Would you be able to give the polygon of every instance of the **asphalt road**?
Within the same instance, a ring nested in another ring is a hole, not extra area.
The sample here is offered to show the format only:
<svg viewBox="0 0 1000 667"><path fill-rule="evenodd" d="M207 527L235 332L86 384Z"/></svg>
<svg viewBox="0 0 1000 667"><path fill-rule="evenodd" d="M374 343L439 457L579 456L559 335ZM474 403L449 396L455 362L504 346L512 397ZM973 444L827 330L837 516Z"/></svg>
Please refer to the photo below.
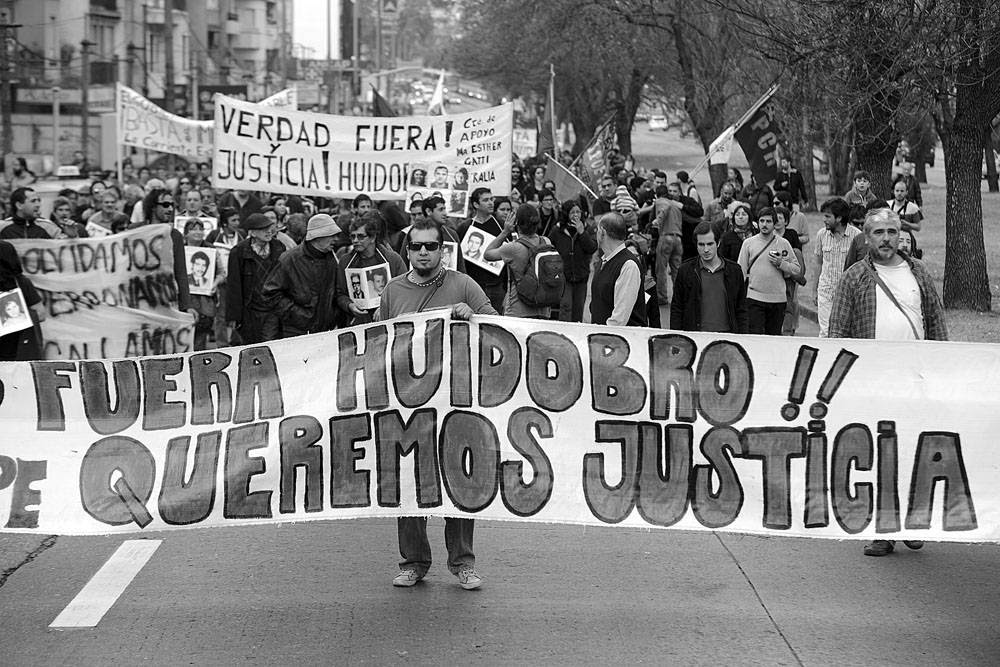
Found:
<svg viewBox="0 0 1000 667"><path fill-rule="evenodd" d="M1000 654L1000 632L995 614L1000 605L1000 563L997 546L937 544L879 559L862 557L860 542L755 537L725 534L480 522L475 545L484 587L465 592L443 566L443 521L432 518L430 531L436 562L427 579L412 589L394 588L396 537L394 522L385 520L333 521L258 527L209 529L142 535L146 539L163 539L153 556L95 627L59 630L48 627L124 540L120 537L61 538L9 574L0 589L0 653L4 665L180 664L688 664L859 665L863 664L992 665ZM4 535L0 540L0 564L9 569L41 542L40 538Z"/></svg>

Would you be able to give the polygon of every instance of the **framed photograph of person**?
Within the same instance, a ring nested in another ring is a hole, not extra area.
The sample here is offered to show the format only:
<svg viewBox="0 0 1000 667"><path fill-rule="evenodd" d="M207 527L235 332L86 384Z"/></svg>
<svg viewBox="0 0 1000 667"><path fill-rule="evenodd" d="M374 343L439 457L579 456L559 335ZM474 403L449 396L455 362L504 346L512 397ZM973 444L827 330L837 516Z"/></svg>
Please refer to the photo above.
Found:
<svg viewBox="0 0 1000 667"><path fill-rule="evenodd" d="M483 257L484 250L493 240L495 236L484 230L470 225L461 242L461 253L467 263L471 263L496 275L500 274L503 267L503 261L486 261Z"/></svg>
<svg viewBox="0 0 1000 667"><path fill-rule="evenodd" d="M458 271L458 243L451 241L445 241L442 247L442 258L441 263L447 268L454 271Z"/></svg>
<svg viewBox="0 0 1000 667"><path fill-rule="evenodd" d="M409 187L406 191L406 197L405 210L409 211L414 201L418 202L431 197L434 191L428 188L420 188L416 189Z"/></svg>
<svg viewBox="0 0 1000 667"><path fill-rule="evenodd" d="M429 182L427 186L433 189L450 189L449 174L449 170L447 166L443 164L437 164L434 168Z"/></svg>
<svg viewBox="0 0 1000 667"><path fill-rule="evenodd" d="M4 335L29 328L33 325L24 296L20 288L0 293L0 335Z"/></svg>
<svg viewBox="0 0 1000 667"><path fill-rule="evenodd" d="M85 228L90 238L103 238L112 235L112 231L108 228L102 225L92 221L88 221L85 226Z"/></svg>
<svg viewBox="0 0 1000 667"><path fill-rule="evenodd" d="M201 222L203 230L206 235L217 228L218 224L217 218L204 216L191 216L179 215L174 218L174 227L183 234L188 223L193 219Z"/></svg>
<svg viewBox="0 0 1000 667"><path fill-rule="evenodd" d="M428 169L426 164L417 163L409 165L409 170L408 189L419 188L427 188L427 179Z"/></svg>
<svg viewBox="0 0 1000 667"><path fill-rule="evenodd" d="M469 175L468 171L465 167L461 167L456 169L453 175L452 186L452 190L468 190L469 180Z"/></svg>
<svg viewBox="0 0 1000 667"><path fill-rule="evenodd" d="M186 265L188 282L191 294L208 296L213 295L216 261L216 252L215 248L185 246L185 253Z"/></svg>
<svg viewBox="0 0 1000 667"><path fill-rule="evenodd" d="M453 190L446 199L448 202L448 208L447 213L448 217L456 217L463 218L467 217L468 211L467 212L468 191L464 190Z"/></svg>

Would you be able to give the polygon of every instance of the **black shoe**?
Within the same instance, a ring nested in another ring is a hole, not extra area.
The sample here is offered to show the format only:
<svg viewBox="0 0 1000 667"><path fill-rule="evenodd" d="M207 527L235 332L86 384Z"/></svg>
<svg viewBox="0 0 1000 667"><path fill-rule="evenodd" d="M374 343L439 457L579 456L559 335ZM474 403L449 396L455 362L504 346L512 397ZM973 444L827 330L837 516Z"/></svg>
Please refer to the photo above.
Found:
<svg viewBox="0 0 1000 667"><path fill-rule="evenodd" d="M887 555L894 551L894 541L888 540L875 540L864 547L864 555L879 557Z"/></svg>
<svg viewBox="0 0 1000 667"><path fill-rule="evenodd" d="M924 545L924 541L914 541L904 541L904 545L913 550L917 550L922 549Z"/></svg>

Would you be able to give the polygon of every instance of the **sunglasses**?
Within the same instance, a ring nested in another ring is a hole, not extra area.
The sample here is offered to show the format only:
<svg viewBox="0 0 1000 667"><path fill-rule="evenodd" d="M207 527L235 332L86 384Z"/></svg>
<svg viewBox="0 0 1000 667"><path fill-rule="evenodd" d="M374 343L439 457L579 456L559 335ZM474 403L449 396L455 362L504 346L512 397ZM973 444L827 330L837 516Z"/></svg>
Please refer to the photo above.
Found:
<svg viewBox="0 0 1000 667"><path fill-rule="evenodd" d="M171 208L174 206L174 202L157 202L157 205L166 208Z"/></svg>
<svg viewBox="0 0 1000 667"><path fill-rule="evenodd" d="M440 242L410 242L406 245L409 251L418 252L424 249L430 252L437 251L440 247Z"/></svg>

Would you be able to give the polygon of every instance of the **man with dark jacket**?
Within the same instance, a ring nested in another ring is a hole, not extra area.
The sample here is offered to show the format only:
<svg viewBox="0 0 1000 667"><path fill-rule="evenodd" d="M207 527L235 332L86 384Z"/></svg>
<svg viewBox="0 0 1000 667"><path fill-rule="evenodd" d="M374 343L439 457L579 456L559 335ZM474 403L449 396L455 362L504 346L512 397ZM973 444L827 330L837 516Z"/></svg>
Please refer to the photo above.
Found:
<svg viewBox="0 0 1000 667"><path fill-rule="evenodd" d="M263 290L264 299L275 304L275 310L282 322L282 338L332 330L336 328L340 319L340 310L337 304L338 261L334 253L335 236L342 231L332 217L326 214L318 214L309 219L305 240L303 244L285 252L279 257L277 265L266 280Z"/></svg>
<svg viewBox="0 0 1000 667"><path fill-rule="evenodd" d="M746 297L746 284L740 264L718 256L718 232L707 221L699 224L694 231L699 255L682 263L676 277L671 305L671 324L674 329L689 331L705 331L731 333L748 333L748 323Z"/></svg>
<svg viewBox="0 0 1000 667"><path fill-rule="evenodd" d="M261 213L253 213L240 226L248 238L238 243L229 253L226 289L227 319L235 328L243 344L255 344L281 337L280 320L273 304L263 297L263 290L266 280L277 265L279 257L285 250L284 244L276 240L277 225Z"/></svg>
<svg viewBox="0 0 1000 667"><path fill-rule="evenodd" d="M473 217L465 221L458 229L458 237L464 240L469 229L473 228L480 229L495 237L501 233L503 226L493 217L494 207L494 197L490 189L481 187L472 191L469 198L469 202L473 212ZM497 312L503 312L508 276L506 267L498 275L494 274L478 265L467 261L465 271L484 291L490 299L492 305Z"/></svg>
<svg viewBox="0 0 1000 667"><path fill-rule="evenodd" d="M800 207L808 204L808 198L803 177L794 167L788 158L782 158L780 161L780 169L774 183L774 192L785 191L789 193L792 210L796 212L800 210Z"/></svg>
<svg viewBox="0 0 1000 667"><path fill-rule="evenodd" d="M40 196L33 189L25 187L19 187L12 192L10 199L12 217L0 224L0 239L49 239L53 237L47 229L39 224L39 214L41 206ZM48 221L44 221L46 225L52 226Z"/></svg>

